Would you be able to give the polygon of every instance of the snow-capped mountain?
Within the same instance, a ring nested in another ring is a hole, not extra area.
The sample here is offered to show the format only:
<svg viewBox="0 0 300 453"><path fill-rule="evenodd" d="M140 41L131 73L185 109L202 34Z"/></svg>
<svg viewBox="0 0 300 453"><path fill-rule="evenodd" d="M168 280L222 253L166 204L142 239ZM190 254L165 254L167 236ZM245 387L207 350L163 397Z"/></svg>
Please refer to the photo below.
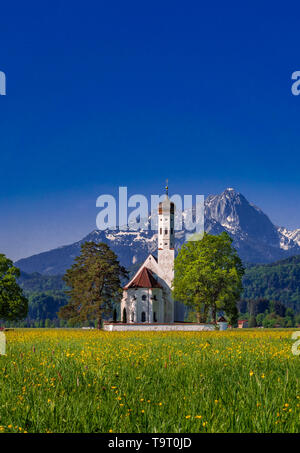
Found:
<svg viewBox="0 0 300 453"><path fill-rule="evenodd" d="M222 194L209 196L205 201L205 231L211 234L219 234L223 231L227 231L234 240L233 244L244 262L253 263L267 263L288 257L288 256L300 254L300 229L291 232L282 227L276 227L260 209L247 201L243 195L231 188L227 188ZM143 261L149 253L155 253L157 248L157 234L151 230L132 231L132 230L121 231L117 229L101 231L95 230L81 240L75 243L19 260L16 264L20 269L27 273L38 272L49 275L62 274L72 264L75 257L79 255L81 244L86 241L106 242L118 256L121 263L127 267ZM178 231L176 235L176 249L180 248L185 239L185 231Z"/></svg>
<svg viewBox="0 0 300 453"><path fill-rule="evenodd" d="M222 228L230 234L234 240L234 245L244 262L255 263L266 263L278 260L293 255L300 254L300 243L297 243L296 236L292 238L292 231L289 238L283 231L283 229L274 225L263 211L249 201L240 193L231 188L227 188L221 195L209 196L205 202L205 219L214 219L219 225Z"/></svg>
<svg viewBox="0 0 300 453"><path fill-rule="evenodd" d="M299 247L300 245L300 229L292 230L287 230L287 229L283 227L279 227L278 230L281 235L281 248L287 250L296 243Z"/></svg>

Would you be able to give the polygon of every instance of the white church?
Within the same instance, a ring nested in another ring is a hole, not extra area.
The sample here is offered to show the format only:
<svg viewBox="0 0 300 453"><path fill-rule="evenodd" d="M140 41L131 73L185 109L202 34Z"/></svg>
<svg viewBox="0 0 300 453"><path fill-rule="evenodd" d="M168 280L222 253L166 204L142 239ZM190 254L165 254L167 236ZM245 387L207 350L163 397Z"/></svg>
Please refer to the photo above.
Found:
<svg viewBox="0 0 300 453"><path fill-rule="evenodd" d="M184 323L184 304L173 300L172 295L172 282L174 277L175 239L175 230L174 226L175 218L175 206L168 196L168 187L166 187L166 195L164 201L159 203L158 212L158 254L157 258L150 254L131 280L127 283L123 289L123 296L121 302L121 323L104 322L104 330L108 331L153 330L212 330L213 326L206 324Z"/></svg>
<svg viewBox="0 0 300 453"><path fill-rule="evenodd" d="M134 276L123 289L123 297L121 303L121 319L123 323L167 323L180 322L184 320L184 309L183 305L173 300L171 288L172 282L174 276L175 238L174 220L175 210L175 205L170 200L168 196L168 188L166 188L166 195L164 201L159 203L158 212L158 255L157 259L150 254Z"/></svg>

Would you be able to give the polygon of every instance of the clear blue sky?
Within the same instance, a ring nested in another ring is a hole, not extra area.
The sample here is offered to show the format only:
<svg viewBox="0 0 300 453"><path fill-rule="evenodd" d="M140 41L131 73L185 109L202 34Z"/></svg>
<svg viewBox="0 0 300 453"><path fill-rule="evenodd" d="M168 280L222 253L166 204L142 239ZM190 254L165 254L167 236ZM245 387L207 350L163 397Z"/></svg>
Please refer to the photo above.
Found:
<svg viewBox="0 0 300 453"><path fill-rule="evenodd" d="M170 193L201 194L219 193L227 187L234 187L265 211L276 224L293 228L300 227L300 98L291 95L291 73L300 69L299 32L300 4L296 2L228 2L170 1L135 2L131 1L49 1L6 2L1 5L0 44L0 69L7 75L7 95L0 98L0 251L15 259L78 240L94 228L97 211L95 204L97 196L104 193L114 193L119 186L126 185L130 193L156 194L162 190L166 176L170 181Z"/></svg>

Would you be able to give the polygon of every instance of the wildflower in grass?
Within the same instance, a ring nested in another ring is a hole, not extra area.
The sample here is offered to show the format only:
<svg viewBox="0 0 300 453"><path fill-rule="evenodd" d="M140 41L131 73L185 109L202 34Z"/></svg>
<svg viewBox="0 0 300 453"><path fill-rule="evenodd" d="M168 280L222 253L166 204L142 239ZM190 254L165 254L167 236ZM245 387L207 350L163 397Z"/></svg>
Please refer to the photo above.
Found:
<svg viewBox="0 0 300 453"><path fill-rule="evenodd" d="M189 419L191 418L191 415L185 415L187 416L184 418Z"/></svg>
<svg viewBox="0 0 300 453"><path fill-rule="evenodd" d="M1 421L1 432L25 432L26 418L30 413L30 431L47 432L75 431L80 424L90 433L96 427L103 427L111 414L114 427L110 432L150 432L157 427L162 416L168 416L168 426L176 433L188 413L186 428L188 432L227 432L233 429L237 432L260 432L261 428L269 432L299 432L300 406L300 395L296 393L299 368L299 358L292 355L290 349L290 332L263 331L199 332L114 332L89 332L72 329L51 330L33 329L16 329L7 333L10 346L10 361L0 360L0 387L6 390L0 395ZM250 377L256 376L268 382L268 398L260 402L256 379ZM265 419L252 417L249 408L252 402ZM226 406L223 410L222 400L215 391L226 387ZM238 417L234 420L225 416L226 411L238 408ZM285 389L286 404L282 402L282 383L287 381L288 369L288 385ZM255 362L258 368L264 369L269 373L257 372L253 369ZM207 340L211 342L212 347L202 350ZM206 415L199 415L200 408L207 408ZM55 417L48 417L49 411L55 408ZM154 395L153 400L147 399L143 395ZM235 400L237 386L241 391ZM142 423L147 413L147 426ZM31 406L30 401L35 401L40 404ZM169 371L163 369L166 360ZM11 423L12 419L19 422L16 426ZM118 378L118 386L111 383ZM238 374L238 383L232 378ZM147 401L147 410L142 411ZM212 402L208 408L208 397ZM33 345L37 351L33 355ZM172 361L167 359L172 353ZM80 377L80 386L76 385ZM273 415L265 417L264 413Z"/></svg>

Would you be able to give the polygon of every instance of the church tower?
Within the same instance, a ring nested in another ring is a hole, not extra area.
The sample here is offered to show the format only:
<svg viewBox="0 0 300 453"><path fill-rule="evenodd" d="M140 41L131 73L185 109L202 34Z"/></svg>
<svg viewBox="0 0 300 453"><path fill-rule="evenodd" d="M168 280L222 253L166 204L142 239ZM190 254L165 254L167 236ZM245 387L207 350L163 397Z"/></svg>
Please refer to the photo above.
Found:
<svg viewBox="0 0 300 453"><path fill-rule="evenodd" d="M158 263L160 267L163 271L163 277L167 284L171 288L172 281L174 277L174 258L175 254L174 249L175 239L174 224L175 206L173 202L171 202L168 196L168 186L166 186L166 196L163 202L159 202L158 215Z"/></svg>

